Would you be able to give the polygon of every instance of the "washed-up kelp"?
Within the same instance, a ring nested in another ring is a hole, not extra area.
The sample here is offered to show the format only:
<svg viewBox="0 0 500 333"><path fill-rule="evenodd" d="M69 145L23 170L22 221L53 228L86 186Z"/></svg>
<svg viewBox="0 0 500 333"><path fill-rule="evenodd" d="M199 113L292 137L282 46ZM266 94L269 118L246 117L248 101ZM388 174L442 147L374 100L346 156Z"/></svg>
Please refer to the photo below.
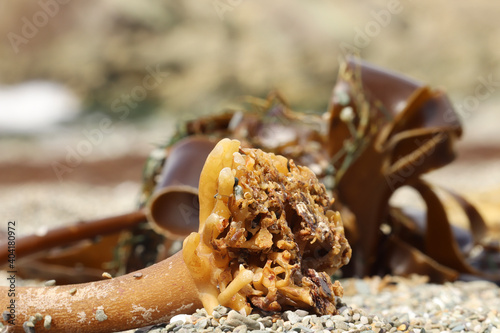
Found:
<svg viewBox="0 0 500 333"><path fill-rule="evenodd" d="M190 232L198 230L199 209L198 182L205 159L218 141L223 138L238 139L243 148L256 148L266 152L284 156L298 166L307 166L335 199L332 207L341 213L347 238L352 246L353 256L350 264L341 269L343 276L417 273L429 275L432 281L439 282L471 277L499 281L499 246L478 211L458 194L436 187L421 179L422 175L452 162L455 156L454 143L462 134L461 124L446 94L416 81L356 59L348 59L340 68L328 110L324 113L293 112L280 93L272 92L267 99L247 98L241 109L230 110L184 123L166 145L156 149L146 163L144 170L144 184L138 210L129 214L52 231L43 237L36 236L18 240L18 254L28 254L87 238L95 240L69 253L67 249L49 258L32 259L30 267L42 267L24 271L25 276L32 277L45 268L60 267L56 270L61 282L81 282L81 278L91 279L103 267L117 274L134 271L166 258L179 249L181 242ZM391 207L389 200L395 191L404 186L413 188L422 196L427 208L415 215L404 207ZM445 193L463 209L470 222L469 231L451 225L441 198L437 193ZM103 255L90 262L81 260L100 245L100 251L111 255ZM80 275L75 273L68 263L82 261Z"/></svg>

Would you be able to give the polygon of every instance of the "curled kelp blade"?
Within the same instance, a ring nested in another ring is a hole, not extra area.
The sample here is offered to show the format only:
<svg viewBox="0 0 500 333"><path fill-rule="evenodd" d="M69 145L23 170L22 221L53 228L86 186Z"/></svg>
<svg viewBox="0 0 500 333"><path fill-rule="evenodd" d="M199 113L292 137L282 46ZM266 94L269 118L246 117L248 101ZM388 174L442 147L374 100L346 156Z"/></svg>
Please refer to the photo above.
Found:
<svg viewBox="0 0 500 333"><path fill-rule="evenodd" d="M199 212L198 189L190 186L182 185L173 185L165 188L155 193L148 203L146 211L148 221L156 232L163 235L168 238L174 240L182 240L192 232L198 229Z"/></svg>
<svg viewBox="0 0 500 333"><path fill-rule="evenodd" d="M159 248L179 249L181 236L193 229L198 230L195 223L198 212L196 196L202 155L193 157L188 142L228 137L240 140L242 147L252 147L282 155L294 160L295 164L308 166L337 198L336 204L343 217L346 234L355 249L356 259L346 268L360 275L375 273L377 264L385 259L375 248L386 240L379 229L382 221L399 219L388 204L390 196L397 188L410 184L424 173L449 163L454 157L453 144L461 134L460 124L445 94L414 80L350 57L341 67L328 113L324 115L293 112L279 93L271 93L266 99L248 98L250 107L195 119L188 122L171 139L168 144L155 150L146 165L143 191L140 202L139 218L132 227L119 227L129 237L121 242L128 251L122 257L127 261L125 270L130 271L152 264L160 259ZM420 263L438 282L451 278L447 266L426 264L426 258L437 263L425 250L425 233L411 228L411 217L406 224L398 223L406 228L394 229L387 244L404 243L406 251L399 245L391 247L396 251L412 254L411 262ZM483 265L492 261L498 264L498 248L482 223L471 222L476 250L466 257L468 263L479 271L486 271L492 267ZM480 221L471 207L466 210L472 221ZM401 263L405 256L400 256L391 263ZM407 271L411 271L412 265L406 265ZM400 267L391 272L402 272ZM149 223L144 220L147 214Z"/></svg>
<svg viewBox="0 0 500 333"><path fill-rule="evenodd" d="M159 177L154 194L149 200L146 207L148 220L156 231L171 239L182 240L192 232L198 230L199 224L199 210L198 187L201 171L209 154L215 146L215 142L205 137L192 136L183 139L170 147L167 160Z"/></svg>
<svg viewBox="0 0 500 333"><path fill-rule="evenodd" d="M473 267L467 259L466 254L461 252L451 230L450 222L447 215L443 203L433 189L431 185L421 180L412 185L420 194L426 203L427 209L427 225L425 237L425 252L431 257L440 263L458 271L463 274L468 274L487 279L493 281L500 282L500 262L496 262L490 270L479 271L476 267ZM463 205L463 202L459 202L469 218L469 223L474 223L475 227L472 232L479 230L477 221L478 215L467 213L467 205ZM483 244L487 246L488 238L484 235L479 240L476 236L477 245Z"/></svg>
<svg viewBox="0 0 500 333"><path fill-rule="evenodd" d="M419 168L428 171L448 163L455 157L451 145L462 133L460 121L446 95L441 91L432 89L418 82L354 58L347 58L346 63L341 66L336 84L333 90L329 111L328 150L337 171L343 171L370 143L375 143L375 149L381 154L390 154L390 159L385 168L390 168L386 173L395 171L394 165L404 166L405 160L416 160L410 156L416 150L423 147L430 150L425 144L432 139L438 142L429 142L430 146L442 145L447 147L440 152L441 161ZM432 159L425 159L424 163L431 163L437 156ZM426 155L433 155L433 151L426 151Z"/></svg>
<svg viewBox="0 0 500 333"><path fill-rule="evenodd" d="M363 235L356 245L355 271L359 274L364 275L373 272L380 235L379 228L387 213L389 198L396 189L409 183L424 173L448 163L454 159L453 142L461 135L461 127L448 99L442 92L433 90L417 82L350 57L340 70L329 109L330 123L328 138L329 151L332 163L336 171L336 188L339 200L351 210L356 217L357 228L363 231Z"/></svg>
<svg viewBox="0 0 500 333"><path fill-rule="evenodd" d="M118 247L127 248L128 255L122 257L124 270L128 272L143 268L169 256L180 249L180 241L187 235L198 228L198 198L197 194L199 177L205 159L215 144L208 136L188 136L176 134L169 145L155 149L146 163L144 174L145 178L140 201L149 223L143 223L130 230L126 230L124 234L125 240Z"/></svg>
<svg viewBox="0 0 500 333"><path fill-rule="evenodd" d="M391 208L388 219L391 230L390 238L386 246L390 249L385 252L385 263L393 274L428 274L433 282L449 281L461 277L484 279L500 283L500 271L499 248L492 245L492 238L479 212L461 196L451 191L438 188L457 202L459 208L463 210L470 226L469 230L454 226L450 222L443 200L436 191L436 187L422 180L418 180L411 183L410 187L414 188L420 195L426 204L426 210L411 214L405 209L399 209Z"/></svg>
<svg viewBox="0 0 500 333"><path fill-rule="evenodd" d="M403 241L393 234L386 241L386 253L387 257L382 261L387 266L390 271L391 275L395 275L408 276L412 274L417 274L429 277L429 280L434 283L442 283L456 280L460 274L457 271L439 263L411 245Z"/></svg>

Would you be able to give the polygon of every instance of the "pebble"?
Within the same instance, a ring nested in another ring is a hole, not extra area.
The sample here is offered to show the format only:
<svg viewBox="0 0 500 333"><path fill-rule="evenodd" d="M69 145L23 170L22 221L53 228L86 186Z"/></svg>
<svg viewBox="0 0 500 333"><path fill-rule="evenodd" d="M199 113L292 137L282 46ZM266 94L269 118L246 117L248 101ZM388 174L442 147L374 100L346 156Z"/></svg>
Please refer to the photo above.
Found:
<svg viewBox="0 0 500 333"><path fill-rule="evenodd" d="M43 325L46 330L49 330L51 328L51 324L52 318L50 315L46 315L44 318L44 322Z"/></svg>
<svg viewBox="0 0 500 333"><path fill-rule="evenodd" d="M283 314L285 314L285 318L292 324L294 324L302 320L302 317L295 313L296 312L289 311L287 311Z"/></svg>
<svg viewBox="0 0 500 333"><path fill-rule="evenodd" d="M266 317L264 318L259 318L258 317L257 322L262 323L264 327L269 328L267 327L271 327L273 326L273 322L271 318Z"/></svg>
<svg viewBox="0 0 500 333"><path fill-rule="evenodd" d="M183 324L187 322L191 317L192 316L184 314L180 314L175 316L170 319L170 323L173 323L179 321Z"/></svg>
<svg viewBox="0 0 500 333"><path fill-rule="evenodd" d="M228 314L226 323L227 325L235 327L243 324L247 326L249 330L257 330L261 328L260 324L256 320L243 315L237 312L238 311L231 310Z"/></svg>
<svg viewBox="0 0 500 333"><path fill-rule="evenodd" d="M194 315L184 315L185 320L173 321L155 333L175 332L180 333L224 333L228 332L245 333L262 333L266 332L293 333L331 332L396 333L400 332L419 333L461 332L500 333L500 288L492 283L481 281L445 283L441 285L425 283L425 278L415 276L408 278L397 277L354 279L346 279L341 282L347 292L338 305L338 313L334 315L318 315L302 310L288 311L271 315L254 313L247 316L223 306L217 306L210 316L204 309L198 309ZM360 293L356 287L362 288Z"/></svg>
<svg viewBox="0 0 500 333"><path fill-rule="evenodd" d="M237 326L233 331L233 333L247 333L247 329L248 330L246 325L239 325L241 326Z"/></svg>
<svg viewBox="0 0 500 333"><path fill-rule="evenodd" d="M48 280L44 282L44 285L47 286L54 286L56 284L56 280Z"/></svg>
<svg viewBox="0 0 500 333"><path fill-rule="evenodd" d="M197 321L195 325L194 323L194 328L199 329L197 330L204 329L208 326L208 319L201 319Z"/></svg>

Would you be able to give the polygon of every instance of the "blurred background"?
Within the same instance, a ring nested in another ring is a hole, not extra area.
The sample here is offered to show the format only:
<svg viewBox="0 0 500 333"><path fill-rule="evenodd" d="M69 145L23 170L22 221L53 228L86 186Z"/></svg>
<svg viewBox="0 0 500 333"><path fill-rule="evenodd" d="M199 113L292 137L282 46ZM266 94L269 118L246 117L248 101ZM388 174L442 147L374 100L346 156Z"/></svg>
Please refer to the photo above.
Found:
<svg viewBox="0 0 500 333"><path fill-rule="evenodd" d="M69 222L125 212L134 208L141 180L141 172L145 159L155 146L166 141L179 123L198 116L220 112L245 95L264 97L273 89L278 89L296 111L326 111L340 59L345 52L358 52L363 59L446 90L463 120L465 133L458 147L459 157L453 164L430 174L430 179L466 194L499 223L500 183L500 24L500 3L486 0L427 1L393 0L369 1L245 1L241 0L179 1L102 0L76 1L64 0L14 1L0 1L0 209L2 220L18 220L18 234L41 233L49 227ZM412 201L402 196L402 202Z"/></svg>

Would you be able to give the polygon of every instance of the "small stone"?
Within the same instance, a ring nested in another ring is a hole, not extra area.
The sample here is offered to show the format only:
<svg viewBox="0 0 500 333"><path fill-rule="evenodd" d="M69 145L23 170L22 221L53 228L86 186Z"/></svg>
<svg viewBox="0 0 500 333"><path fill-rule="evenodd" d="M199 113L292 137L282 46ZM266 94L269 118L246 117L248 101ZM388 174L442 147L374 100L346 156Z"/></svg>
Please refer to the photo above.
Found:
<svg viewBox="0 0 500 333"><path fill-rule="evenodd" d="M181 325L185 323L186 323L191 316L186 314L178 314L180 315L176 315L170 319L169 323L171 323L180 322L180 326Z"/></svg>
<svg viewBox="0 0 500 333"><path fill-rule="evenodd" d="M253 320L257 320L263 318L258 314L251 314L247 316L249 318Z"/></svg>
<svg viewBox="0 0 500 333"><path fill-rule="evenodd" d="M103 272L102 275L103 278L111 279L112 278L111 274L107 272Z"/></svg>
<svg viewBox="0 0 500 333"><path fill-rule="evenodd" d="M291 311L286 311L288 312L285 312L287 320L293 325L294 324L298 323L302 318L298 315L295 313Z"/></svg>
<svg viewBox="0 0 500 333"><path fill-rule="evenodd" d="M69 294L72 295L73 295L77 292L77 288L73 288L69 290Z"/></svg>
<svg viewBox="0 0 500 333"><path fill-rule="evenodd" d="M54 286L56 284L56 280L48 280L44 282L44 286Z"/></svg>
<svg viewBox="0 0 500 333"><path fill-rule="evenodd" d="M349 330L349 326L346 322L342 321L335 321L335 329L340 329L341 331L345 331Z"/></svg>
<svg viewBox="0 0 500 333"><path fill-rule="evenodd" d="M142 273L138 272L136 273L135 274L134 272L133 277L138 279L142 277L144 275Z"/></svg>
<svg viewBox="0 0 500 333"><path fill-rule="evenodd" d="M317 315L312 315L314 316L311 316L311 322L316 325L321 325L323 324L322 319L316 316Z"/></svg>
<svg viewBox="0 0 500 333"><path fill-rule="evenodd" d="M235 327L233 331L233 333L247 333L247 326L245 325L241 325L236 327Z"/></svg>
<svg viewBox="0 0 500 333"><path fill-rule="evenodd" d="M219 325L218 328L219 328L223 331L225 332L229 332L233 330L234 328L235 327L225 324L221 325Z"/></svg>
<svg viewBox="0 0 500 333"><path fill-rule="evenodd" d="M293 327L292 330L293 331L300 333L306 333L313 332L312 330L304 326L300 325Z"/></svg>
<svg viewBox="0 0 500 333"><path fill-rule="evenodd" d="M49 330L51 328L51 324L52 318L50 315L46 315L44 318L44 322L43 325L46 330Z"/></svg>
<svg viewBox="0 0 500 333"><path fill-rule="evenodd" d="M201 308L199 309L198 309L194 312L196 312L196 314L203 316L207 316L208 314L205 308Z"/></svg>
<svg viewBox="0 0 500 333"><path fill-rule="evenodd" d="M309 312L304 310L299 309L295 311L295 314L302 318L309 314Z"/></svg>
<svg viewBox="0 0 500 333"><path fill-rule="evenodd" d="M360 320L361 315L359 313L355 313L354 315L353 313L352 319L356 322Z"/></svg>
<svg viewBox="0 0 500 333"><path fill-rule="evenodd" d="M364 325L368 324L369 322L368 318L365 316L361 316L360 319L360 323Z"/></svg>
<svg viewBox="0 0 500 333"><path fill-rule="evenodd" d="M228 313L226 324L231 326L236 327L242 324L243 324L247 325L248 329L255 330L260 329L260 325L257 321L242 315L236 311L232 310Z"/></svg>
<svg viewBox="0 0 500 333"><path fill-rule="evenodd" d="M272 319L268 317L264 317L266 318L257 319L257 322L261 323L265 326L263 327L271 327L273 324Z"/></svg>
<svg viewBox="0 0 500 333"><path fill-rule="evenodd" d="M219 305L215 307L213 311L218 313L218 314L222 315L222 316L227 314L230 310L230 309L224 306L220 305Z"/></svg>
<svg viewBox="0 0 500 333"><path fill-rule="evenodd" d="M198 329L198 330L206 328L208 324L208 319L202 319L198 320L194 325L194 328Z"/></svg>
<svg viewBox="0 0 500 333"><path fill-rule="evenodd" d="M244 324L243 323L243 322L239 320L235 319L229 319L223 324L221 325L226 325L232 327L236 327Z"/></svg>
<svg viewBox="0 0 500 333"><path fill-rule="evenodd" d="M180 320L177 320L173 322L172 323L172 319L171 322L167 325L165 326L164 330L168 332L169 331L173 330L174 327L182 325L184 323Z"/></svg>
<svg viewBox="0 0 500 333"><path fill-rule="evenodd" d="M406 331L408 327L408 325L404 323L404 324L399 325L397 328L398 331Z"/></svg>
<svg viewBox="0 0 500 333"><path fill-rule="evenodd" d="M352 315L352 309L346 306L342 306L342 307L338 309L338 313L343 314L344 314L344 312L349 315Z"/></svg>
<svg viewBox="0 0 500 333"><path fill-rule="evenodd" d="M465 330L465 326L462 324L455 326L452 328L452 332L459 332L463 330Z"/></svg>
<svg viewBox="0 0 500 333"><path fill-rule="evenodd" d="M10 312L6 310L6 312L5 310L2 314L2 317L4 321L8 321L9 320L11 316Z"/></svg>

